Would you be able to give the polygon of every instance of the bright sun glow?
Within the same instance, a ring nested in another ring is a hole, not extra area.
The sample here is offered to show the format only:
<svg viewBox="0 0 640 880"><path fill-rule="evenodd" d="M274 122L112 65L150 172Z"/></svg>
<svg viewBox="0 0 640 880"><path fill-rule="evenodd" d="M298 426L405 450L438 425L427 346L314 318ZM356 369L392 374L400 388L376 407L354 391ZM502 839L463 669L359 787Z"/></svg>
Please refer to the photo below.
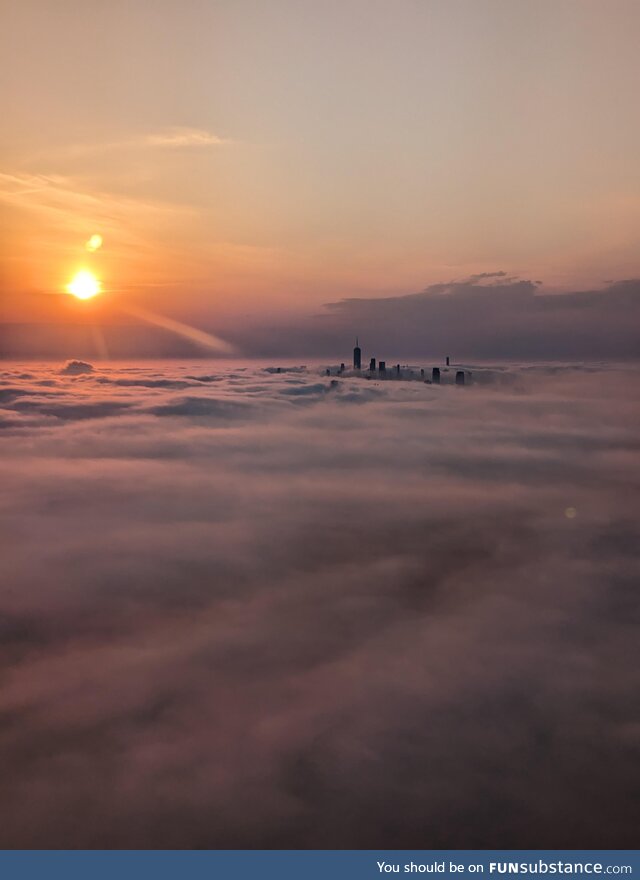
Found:
<svg viewBox="0 0 640 880"><path fill-rule="evenodd" d="M101 283L92 273L86 270L82 270L77 273L73 279L67 286L67 291L76 297L83 300L91 298L95 296L101 292Z"/></svg>

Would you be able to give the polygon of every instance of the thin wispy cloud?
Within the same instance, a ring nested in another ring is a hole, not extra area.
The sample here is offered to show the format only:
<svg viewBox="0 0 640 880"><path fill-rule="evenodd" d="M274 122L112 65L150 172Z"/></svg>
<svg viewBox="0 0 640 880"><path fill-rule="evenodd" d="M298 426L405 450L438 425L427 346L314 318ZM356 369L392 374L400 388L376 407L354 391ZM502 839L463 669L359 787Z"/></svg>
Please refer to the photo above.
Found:
<svg viewBox="0 0 640 880"><path fill-rule="evenodd" d="M222 138L215 134L201 129L174 128L165 132L149 135L131 143L138 143L142 146L175 147L219 146L233 143L231 139Z"/></svg>
<svg viewBox="0 0 640 880"><path fill-rule="evenodd" d="M86 183L70 176L0 172L0 201L12 207L44 215L59 224L83 231L91 224L99 225L102 231L118 229L124 222L130 223L136 218L161 219L163 213L192 212L189 208L156 200L121 195L87 187Z"/></svg>
<svg viewBox="0 0 640 880"><path fill-rule="evenodd" d="M25 161L26 165L37 166L45 161L49 164L58 160L66 160L110 153L122 153L153 149L181 149L218 147L237 143L231 139L222 137L205 129L185 127L171 127L157 131L140 133L116 139L69 144L61 148L31 155Z"/></svg>

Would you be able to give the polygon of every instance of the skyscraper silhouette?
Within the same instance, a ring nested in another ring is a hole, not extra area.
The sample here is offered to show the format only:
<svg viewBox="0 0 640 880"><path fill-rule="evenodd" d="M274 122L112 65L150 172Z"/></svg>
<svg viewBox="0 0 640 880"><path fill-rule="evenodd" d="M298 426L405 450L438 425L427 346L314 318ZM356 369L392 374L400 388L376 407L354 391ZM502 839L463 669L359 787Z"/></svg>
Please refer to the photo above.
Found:
<svg viewBox="0 0 640 880"><path fill-rule="evenodd" d="M353 366L355 370L361 370L361 350L358 342L358 338L356 338L356 345L353 351Z"/></svg>

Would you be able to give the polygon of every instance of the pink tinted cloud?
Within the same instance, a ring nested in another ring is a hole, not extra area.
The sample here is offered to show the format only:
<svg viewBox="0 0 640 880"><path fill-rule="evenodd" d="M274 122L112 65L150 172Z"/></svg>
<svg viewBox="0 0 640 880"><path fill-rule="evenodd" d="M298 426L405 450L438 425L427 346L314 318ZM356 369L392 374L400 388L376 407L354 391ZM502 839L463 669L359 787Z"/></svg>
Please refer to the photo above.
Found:
<svg viewBox="0 0 640 880"><path fill-rule="evenodd" d="M92 373L66 376L50 366L4 367L2 450L5 585L1 591L3 680L0 686L1 843L9 847L515 847L630 846L633 834L633 696L638 686L631 621L637 578L637 380L635 371L515 367L475 374L479 383L467 388L343 379L333 389L317 370L284 373L197 364L96 366Z"/></svg>

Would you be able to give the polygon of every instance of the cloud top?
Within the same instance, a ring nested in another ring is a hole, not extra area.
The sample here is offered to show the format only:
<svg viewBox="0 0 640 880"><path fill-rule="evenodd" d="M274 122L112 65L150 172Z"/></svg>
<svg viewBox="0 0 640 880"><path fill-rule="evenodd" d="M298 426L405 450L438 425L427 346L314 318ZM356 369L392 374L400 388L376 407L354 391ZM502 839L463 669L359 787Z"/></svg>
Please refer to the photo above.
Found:
<svg viewBox="0 0 640 880"><path fill-rule="evenodd" d="M93 365L87 362L79 360L68 360L59 372L63 375L75 375L93 372Z"/></svg>
<svg viewBox="0 0 640 880"><path fill-rule="evenodd" d="M469 388L324 376L322 366L277 371L276 364L123 362L76 373L53 365L3 364L0 403L1 526L6 577L0 590L2 674L0 685L0 843L6 847L294 847L433 848L634 846L637 664L633 613L638 575L638 372L599 365L470 367L478 381Z"/></svg>

